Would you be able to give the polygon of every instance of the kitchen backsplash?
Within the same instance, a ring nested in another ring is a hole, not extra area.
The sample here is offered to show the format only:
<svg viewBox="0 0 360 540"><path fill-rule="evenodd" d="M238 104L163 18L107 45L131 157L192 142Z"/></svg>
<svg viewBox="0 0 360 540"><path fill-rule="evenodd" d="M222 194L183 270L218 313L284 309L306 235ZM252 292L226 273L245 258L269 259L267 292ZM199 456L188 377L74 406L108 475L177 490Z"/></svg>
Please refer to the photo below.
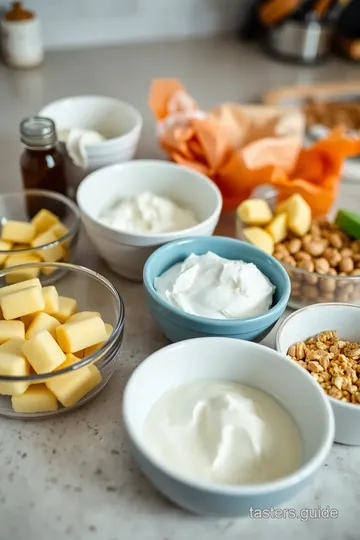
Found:
<svg viewBox="0 0 360 540"><path fill-rule="evenodd" d="M42 22L45 47L50 49L57 48L140 41L199 36L203 36L237 30L251 0L61 0L60 2L52 0L24 0L24 6L37 12ZM0 0L0 8L8 7L9 2Z"/></svg>

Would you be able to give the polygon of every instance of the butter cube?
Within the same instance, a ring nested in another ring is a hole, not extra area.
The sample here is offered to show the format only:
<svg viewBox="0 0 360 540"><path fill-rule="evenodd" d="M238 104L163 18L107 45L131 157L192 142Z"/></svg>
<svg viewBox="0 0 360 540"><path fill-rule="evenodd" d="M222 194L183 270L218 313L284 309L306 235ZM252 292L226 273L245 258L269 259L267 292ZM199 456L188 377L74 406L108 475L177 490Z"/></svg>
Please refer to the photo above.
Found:
<svg viewBox="0 0 360 540"><path fill-rule="evenodd" d="M85 366L74 371L51 378L46 381L46 385L53 393L62 404L63 406L68 407L72 406L80 400L93 388L101 381L101 373L89 367L91 366ZM79 361L77 357L71 354L67 354L65 362L57 368L59 370L69 366Z"/></svg>
<svg viewBox="0 0 360 540"><path fill-rule="evenodd" d="M7 283L15 283L36 278L40 272L40 268L35 267L17 269L6 275L5 279ZM15 253L16 254L9 255L5 261L4 267L8 268L19 265L38 263L42 260L35 254Z"/></svg>
<svg viewBox="0 0 360 540"><path fill-rule="evenodd" d="M51 391L47 388L45 384L38 384L27 389L22 395L14 396L11 399L13 410L18 413L29 413L48 412L57 410L58 406L58 403L56 398Z"/></svg>
<svg viewBox="0 0 360 540"><path fill-rule="evenodd" d="M1 345L0 346L0 375L17 377L24 376L28 376L30 373L30 366L22 352L22 347L26 340L14 338ZM24 393L29 386L29 383L21 381L15 382L4 382L0 381L0 394L5 395L19 395Z"/></svg>
<svg viewBox="0 0 360 540"><path fill-rule="evenodd" d="M286 212L284 212L279 214L269 223L265 229L272 237L275 243L282 242L286 238L287 234L287 216Z"/></svg>
<svg viewBox="0 0 360 540"><path fill-rule="evenodd" d="M43 310L45 306L41 290L36 286L24 289L0 297L0 304L3 314L5 320L12 320L28 314Z"/></svg>
<svg viewBox="0 0 360 540"><path fill-rule="evenodd" d="M239 218L243 223L251 225L265 225L271 221L272 217L272 212L270 207L268 203L263 199L257 199L249 199L240 204L237 209L237 213Z"/></svg>
<svg viewBox="0 0 360 540"><path fill-rule="evenodd" d="M54 214L50 211L45 209L41 209L32 219L31 222L34 226L37 234L41 233L49 229L55 225L59 222L59 217Z"/></svg>
<svg viewBox="0 0 360 540"><path fill-rule="evenodd" d="M296 193L284 201L278 204L276 211L277 214L284 212L287 214L288 220L288 228L298 236L304 236L309 231L312 219L312 212L310 206L301 195Z"/></svg>
<svg viewBox="0 0 360 540"><path fill-rule="evenodd" d="M82 320L66 323L56 329L57 340L62 350L67 353L72 353L84 349L102 341L106 340L107 337L104 323L100 317L94 316L96 317L89 317Z"/></svg>
<svg viewBox="0 0 360 540"><path fill-rule="evenodd" d="M24 243L28 244L32 241L35 235L36 230L34 224L20 221L7 220L3 225L2 230L1 239L6 241L18 243Z"/></svg>
<svg viewBox="0 0 360 540"><path fill-rule="evenodd" d="M35 286L39 287L41 290L41 283L39 279L37 278L33 278L35 279L28 280L0 288L0 298L5 295L18 291L22 289L29 288Z"/></svg>
<svg viewBox="0 0 360 540"><path fill-rule="evenodd" d="M25 326L22 321L12 320L0 320L0 344L1 344L9 340L14 338L25 339Z"/></svg>
<svg viewBox="0 0 360 540"><path fill-rule="evenodd" d="M65 355L62 351L57 343L48 330L42 330L34 335L27 341L23 344L23 352L30 364L38 374L47 373L52 371L65 361Z"/></svg>
<svg viewBox="0 0 360 540"><path fill-rule="evenodd" d="M248 227L243 230L243 233L247 240L254 245L267 253L271 255L274 251L274 241L268 232L259 227Z"/></svg>
<svg viewBox="0 0 360 540"><path fill-rule="evenodd" d="M87 318L96 316L101 318L101 314L99 312L83 311L84 312L80 312L76 313L69 318L67 322L72 322L87 319Z"/></svg>
<svg viewBox="0 0 360 540"><path fill-rule="evenodd" d="M59 310L60 305L59 300L59 296L57 290L55 286L48 286L42 288L42 292L45 304L44 312L51 314L50 313L58 312Z"/></svg>
<svg viewBox="0 0 360 540"><path fill-rule="evenodd" d="M92 375L94 383L95 383L94 386L101 382L102 378L101 374L99 370L96 366L95 364L90 364L88 367Z"/></svg>
<svg viewBox="0 0 360 540"><path fill-rule="evenodd" d="M59 222L51 227L50 231L55 234L55 236L59 239L68 234L69 230L64 224L59 221Z"/></svg>
<svg viewBox="0 0 360 540"><path fill-rule="evenodd" d="M65 253L63 247L59 244L53 246L48 248L44 248L38 251L38 255L46 262L54 262L62 259ZM59 241L54 233L50 231L46 231L37 236L33 240L31 243L31 247L38 247L43 246L50 243Z"/></svg>
<svg viewBox="0 0 360 540"><path fill-rule="evenodd" d="M312 213L310 205L305 201L301 195L295 193L288 201L287 208L288 222L288 226L290 230L299 236L304 236L309 230L311 225L312 217Z"/></svg>
<svg viewBox="0 0 360 540"><path fill-rule="evenodd" d="M55 317L62 323L66 322L77 310L77 301L72 298L61 296L59 296L59 310L50 314Z"/></svg>
<svg viewBox="0 0 360 540"><path fill-rule="evenodd" d="M105 342L106 341L102 341L102 342L96 344L92 346L86 348L84 351L83 357L89 356L89 355L93 353L101 347ZM113 329L112 325L105 323L105 328L107 336L108 339L112 333Z"/></svg>
<svg viewBox="0 0 360 540"><path fill-rule="evenodd" d="M55 340L56 338L56 329L61 323L54 317L44 312L40 312L40 313L36 315L32 322L30 324L26 332L26 339L29 339L37 333L43 330L48 330Z"/></svg>
<svg viewBox="0 0 360 540"><path fill-rule="evenodd" d="M25 326L25 331L27 330L33 320L40 312L36 312L27 315L21 316L20 319L24 324Z"/></svg>
<svg viewBox="0 0 360 540"><path fill-rule="evenodd" d="M12 244L13 243L1 240L0 241L0 251L8 251L12 249ZM8 254L6 253L0 253L0 265L2 265L5 261L8 256Z"/></svg>

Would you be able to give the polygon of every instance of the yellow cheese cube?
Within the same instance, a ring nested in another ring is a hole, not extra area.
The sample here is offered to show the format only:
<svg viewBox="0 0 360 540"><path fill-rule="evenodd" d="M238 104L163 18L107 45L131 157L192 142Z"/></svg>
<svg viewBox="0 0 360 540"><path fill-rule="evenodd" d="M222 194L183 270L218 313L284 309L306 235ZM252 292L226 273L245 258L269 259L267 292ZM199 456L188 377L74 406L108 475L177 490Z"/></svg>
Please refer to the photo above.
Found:
<svg viewBox="0 0 360 540"><path fill-rule="evenodd" d="M82 320L66 323L56 329L57 340L62 350L67 353L73 353L100 342L106 340L106 331L104 323L100 317L94 316Z"/></svg>
<svg viewBox="0 0 360 540"><path fill-rule="evenodd" d="M57 238L59 239L68 234L69 230L63 223L59 221L59 222L51 227L50 231L54 233Z"/></svg>
<svg viewBox="0 0 360 540"><path fill-rule="evenodd" d="M89 355L93 353L101 347L105 342L106 341L102 341L102 342L96 344L92 346L86 348L84 351L83 357L89 356ZM107 336L108 339L112 333L113 329L112 325L105 323L105 328Z"/></svg>
<svg viewBox="0 0 360 540"><path fill-rule="evenodd" d="M287 234L287 214L284 212L279 214L269 223L265 229L271 236L275 243L282 242L286 238Z"/></svg>
<svg viewBox="0 0 360 540"><path fill-rule="evenodd" d="M0 346L0 374L6 376L11 376L15 377L26 376L30 375L30 366L22 352L22 347L26 340L14 338L1 345ZM29 386L29 383L20 381L16 382L6 382L0 381L0 394L5 395L18 395L24 393Z"/></svg>
<svg viewBox="0 0 360 540"><path fill-rule="evenodd" d="M95 382L94 386L96 386L100 381L101 383L102 378L101 374L99 370L96 366L95 364L90 364L88 367L92 375L93 379L94 383Z"/></svg>
<svg viewBox="0 0 360 540"><path fill-rule="evenodd" d="M77 302L75 299L63 296L59 296L59 310L50 314L55 317L62 323L66 322L77 310Z"/></svg>
<svg viewBox="0 0 360 540"><path fill-rule="evenodd" d="M44 248L38 251L38 255L46 262L55 262L63 258L65 252L63 248L60 244L57 244L48 248ZM39 247L53 242L57 242L58 240L55 234L50 231L46 231L37 236L31 243L31 247Z"/></svg>
<svg viewBox="0 0 360 540"><path fill-rule="evenodd" d="M237 209L237 213L239 218L243 223L251 225L265 225L271 221L272 217L272 212L270 207L268 203L263 199L257 199L249 199L240 204Z"/></svg>
<svg viewBox="0 0 360 540"><path fill-rule="evenodd" d="M38 332L44 330L48 330L52 336L56 339L56 329L61 323L54 317L44 312L40 312L42 313L37 314L29 326L26 332L26 339L29 339Z"/></svg>
<svg viewBox="0 0 360 540"><path fill-rule="evenodd" d="M97 372L89 366L85 366L71 372L50 378L46 381L46 385L53 393L62 404L64 407L69 407L75 404L80 400L93 388L101 381L101 375L96 368ZM71 354L67 354L65 362L60 367L59 365L58 370L65 368L79 361L77 357Z"/></svg>
<svg viewBox="0 0 360 540"><path fill-rule="evenodd" d="M69 318L67 322L71 322L76 321L83 320L87 318L96 316L101 318L101 314L99 312L83 311L84 312L80 312L76 313Z"/></svg>
<svg viewBox="0 0 360 540"><path fill-rule="evenodd" d="M45 305L43 298L41 289L36 286L24 289L0 297L0 304L3 314L5 320L12 320L28 314L43 310Z"/></svg>
<svg viewBox="0 0 360 540"><path fill-rule="evenodd" d="M57 290L55 286L48 286L42 288L42 292L45 304L44 312L51 314L50 313L58 312L59 310L60 305L59 300L59 296Z"/></svg>
<svg viewBox="0 0 360 540"><path fill-rule="evenodd" d="M12 320L0 320L0 344L1 344L13 338L25 339L25 326L22 321Z"/></svg>
<svg viewBox="0 0 360 540"><path fill-rule="evenodd" d="M57 410L58 406L58 403L56 398L51 391L47 388L45 384L38 384L27 389L26 392L18 396L12 396L11 402L14 411L18 413L29 413L48 412Z"/></svg>
<svg viewBox="0 0 360 540"><path fill-rule="evenodd" d="M20 221L9 220L4 223L2 228L1 239L6 241L20 243L30 243L33 239L35 235L36 230L34 224Z"/></svg>
<svg viewBox="0 0 360 540"><path fill-rule="evenodd" d="M41 233L49 229L53 226L58 223L59 219L57 216L50 211L45 209L42 209L32 218L31 223L35 226L36 234Z"/></svg>
<svg viewBox="0 0 360 540"><path fill-rule="evenodd" d="M310 205L305 201L301 195L295 193L288 201L287 205L286 210L288 217L288 228L294 233L299 236L304 236L309 230L311 225L312 217L312 213Z"/></svg>
<svg viewBox="0 0 360 540"><path fill-rule="evenodd" d="M41 290L41 283L39 279L37 278L33 278L35 279L28 280L0 288L0 297L23 289L35 286L39 287Z"/></svg>
<svg viewBox="0 0 360 540"><path fill-rule="evenodd" d="M27 330L33 320L40 312L36 312L31 314L25 315L20 317L20 320L24 323L25 327L25 331Z"/></svg>
<svg viewBox="0 0 360 540"><path fill-rule="evenodd" d="M49 332L48 330L43 330L33 335L29 340L24 343L23 348L23 352L29 362L36 372L39 374L51 372L64 362L65 356L58 344Z"/></svg>
<svg viewBox="0 0 360 540"><path fill-rule="evenodd" d="M3 252L5 251L6 252L12 249L12 244L13 243L1 240L0 241L0 251ZM2 265L5 261L8 256L8 254L6 253L0 253L0 265Z"/></svg>
<svg viewBox="0 0 360 540"><path fill-rule="evenodd" d="M243 233L247 240L254 245L267 253L271 255L274 251L274 241L270 234L264 230L259 227L248 227L243 230Z"/></svg>
<svg viewBox="0 0 360 540"><path fill-rule="evenodd" d="M20 268L8 273L5 277L6 283L15 283L36 278L40 272L40 268L34 267L27 268ZM9 268L14 266L41 262L41 260L36 254L27 254L19 253L15 254L9 255L5 261L4 267Z"/></svg>

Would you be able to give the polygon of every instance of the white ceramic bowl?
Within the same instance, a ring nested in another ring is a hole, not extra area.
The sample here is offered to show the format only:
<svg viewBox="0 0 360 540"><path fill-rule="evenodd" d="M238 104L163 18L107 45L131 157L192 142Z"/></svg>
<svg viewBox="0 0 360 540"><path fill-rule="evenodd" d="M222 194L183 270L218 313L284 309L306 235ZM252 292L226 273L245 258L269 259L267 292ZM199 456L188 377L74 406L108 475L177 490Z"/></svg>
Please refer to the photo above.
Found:
<svg viewBox="0 0 360 540"><path fill-rule="evenodd" d="M309 338L323 331L330 330L336 330L340 339L360 342L360 306L340 303L327 303L308 306L293 313L284 320L277 330L276 339L276 349L285 356L289 347L299 341L305 341ZM335 420L335 442L351 445L360 445L360 405L350 404L327 396L334 412ZM309 378L313 377L306 372ZM290 364L294 362L289 359Z"/></svg>
<svg viewBox="0 0 360 540"><path fill-rule="evenodd" d="M58 100L47 105L38 114L50 118L55 122L58 132L76 128L82 128L96 131L105 136L106 140L86 147L88 170L94 170L107 165L127 161L133 158L137 149L141 133L143 120L139 112L131 105L115 98L100 96L85 96L72 97Z"/></svg>
<svg viewBox="0 0 360 540"><path fill-rule="evenodd" d="M212 234L218 222L222 206L222 197L216 185L205 176L193 170L169 162L157 160L136 160L131 162L104 168L88 175L81 183L77 193L77 199L83 222L91 240L101 256L115 272L130 279L142 280L143 267L149 255L159 246L170 241L190 236L207 236ZM116 230L100 223L99 219L104 209L120 198L133 196L148 191L171 199L181 205L194 211L200 223L193 227L179 231L160 234L132 234Z"/></svg>
<svg viewBox="0 0 360 540"><path fill-rule="evenodd" d="M276 351L255 343L228 338L209 337L193 339L170 345L156 352L145 360L132 374L124 391L123 404L123 419L134 457L144 473L162 494L177 504L195 513L217 516L249 516L249 509L277 506L290 498L309 483L326 458L331 448L334 435L334 419L330 405L322 389L304 370L293 362L288 362ZM240 382L264 391L277 399L290 413L298 426L303 444L303 457L301 465L294 473L275 481L253 485L228 486L191 480L171 470L151 454L144 440L144 423L151 408L162 395L173 387L197 379L213 379Z"/></svg>

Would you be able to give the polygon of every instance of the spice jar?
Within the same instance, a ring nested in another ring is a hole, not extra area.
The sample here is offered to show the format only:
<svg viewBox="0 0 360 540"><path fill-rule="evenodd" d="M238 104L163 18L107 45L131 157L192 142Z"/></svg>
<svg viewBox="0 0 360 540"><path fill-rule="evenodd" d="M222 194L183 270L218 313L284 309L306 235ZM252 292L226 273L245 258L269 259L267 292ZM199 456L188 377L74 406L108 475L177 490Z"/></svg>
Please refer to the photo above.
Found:
<svg viewBox="0 0 360 540"><path fill-rule="evenodd" d="M50 119L42 117L31 117L21 121L20 128L21 141L25 148L20 161L23 184L25 189L42 189L56 191L66 195L66 187L65 164L64 156L58 146L56 130L54 122Z"/></svg>
<svg viewBox="0 0 360 540"><path fill-rule="evenodd" d="M26 68L38 66L43 60L44 53L42 44L40 23L35 13L23 9L21 2L14 2L11 9L4 15L1 22L2 49L5 62L9 65L18 68Z"/></svg>

